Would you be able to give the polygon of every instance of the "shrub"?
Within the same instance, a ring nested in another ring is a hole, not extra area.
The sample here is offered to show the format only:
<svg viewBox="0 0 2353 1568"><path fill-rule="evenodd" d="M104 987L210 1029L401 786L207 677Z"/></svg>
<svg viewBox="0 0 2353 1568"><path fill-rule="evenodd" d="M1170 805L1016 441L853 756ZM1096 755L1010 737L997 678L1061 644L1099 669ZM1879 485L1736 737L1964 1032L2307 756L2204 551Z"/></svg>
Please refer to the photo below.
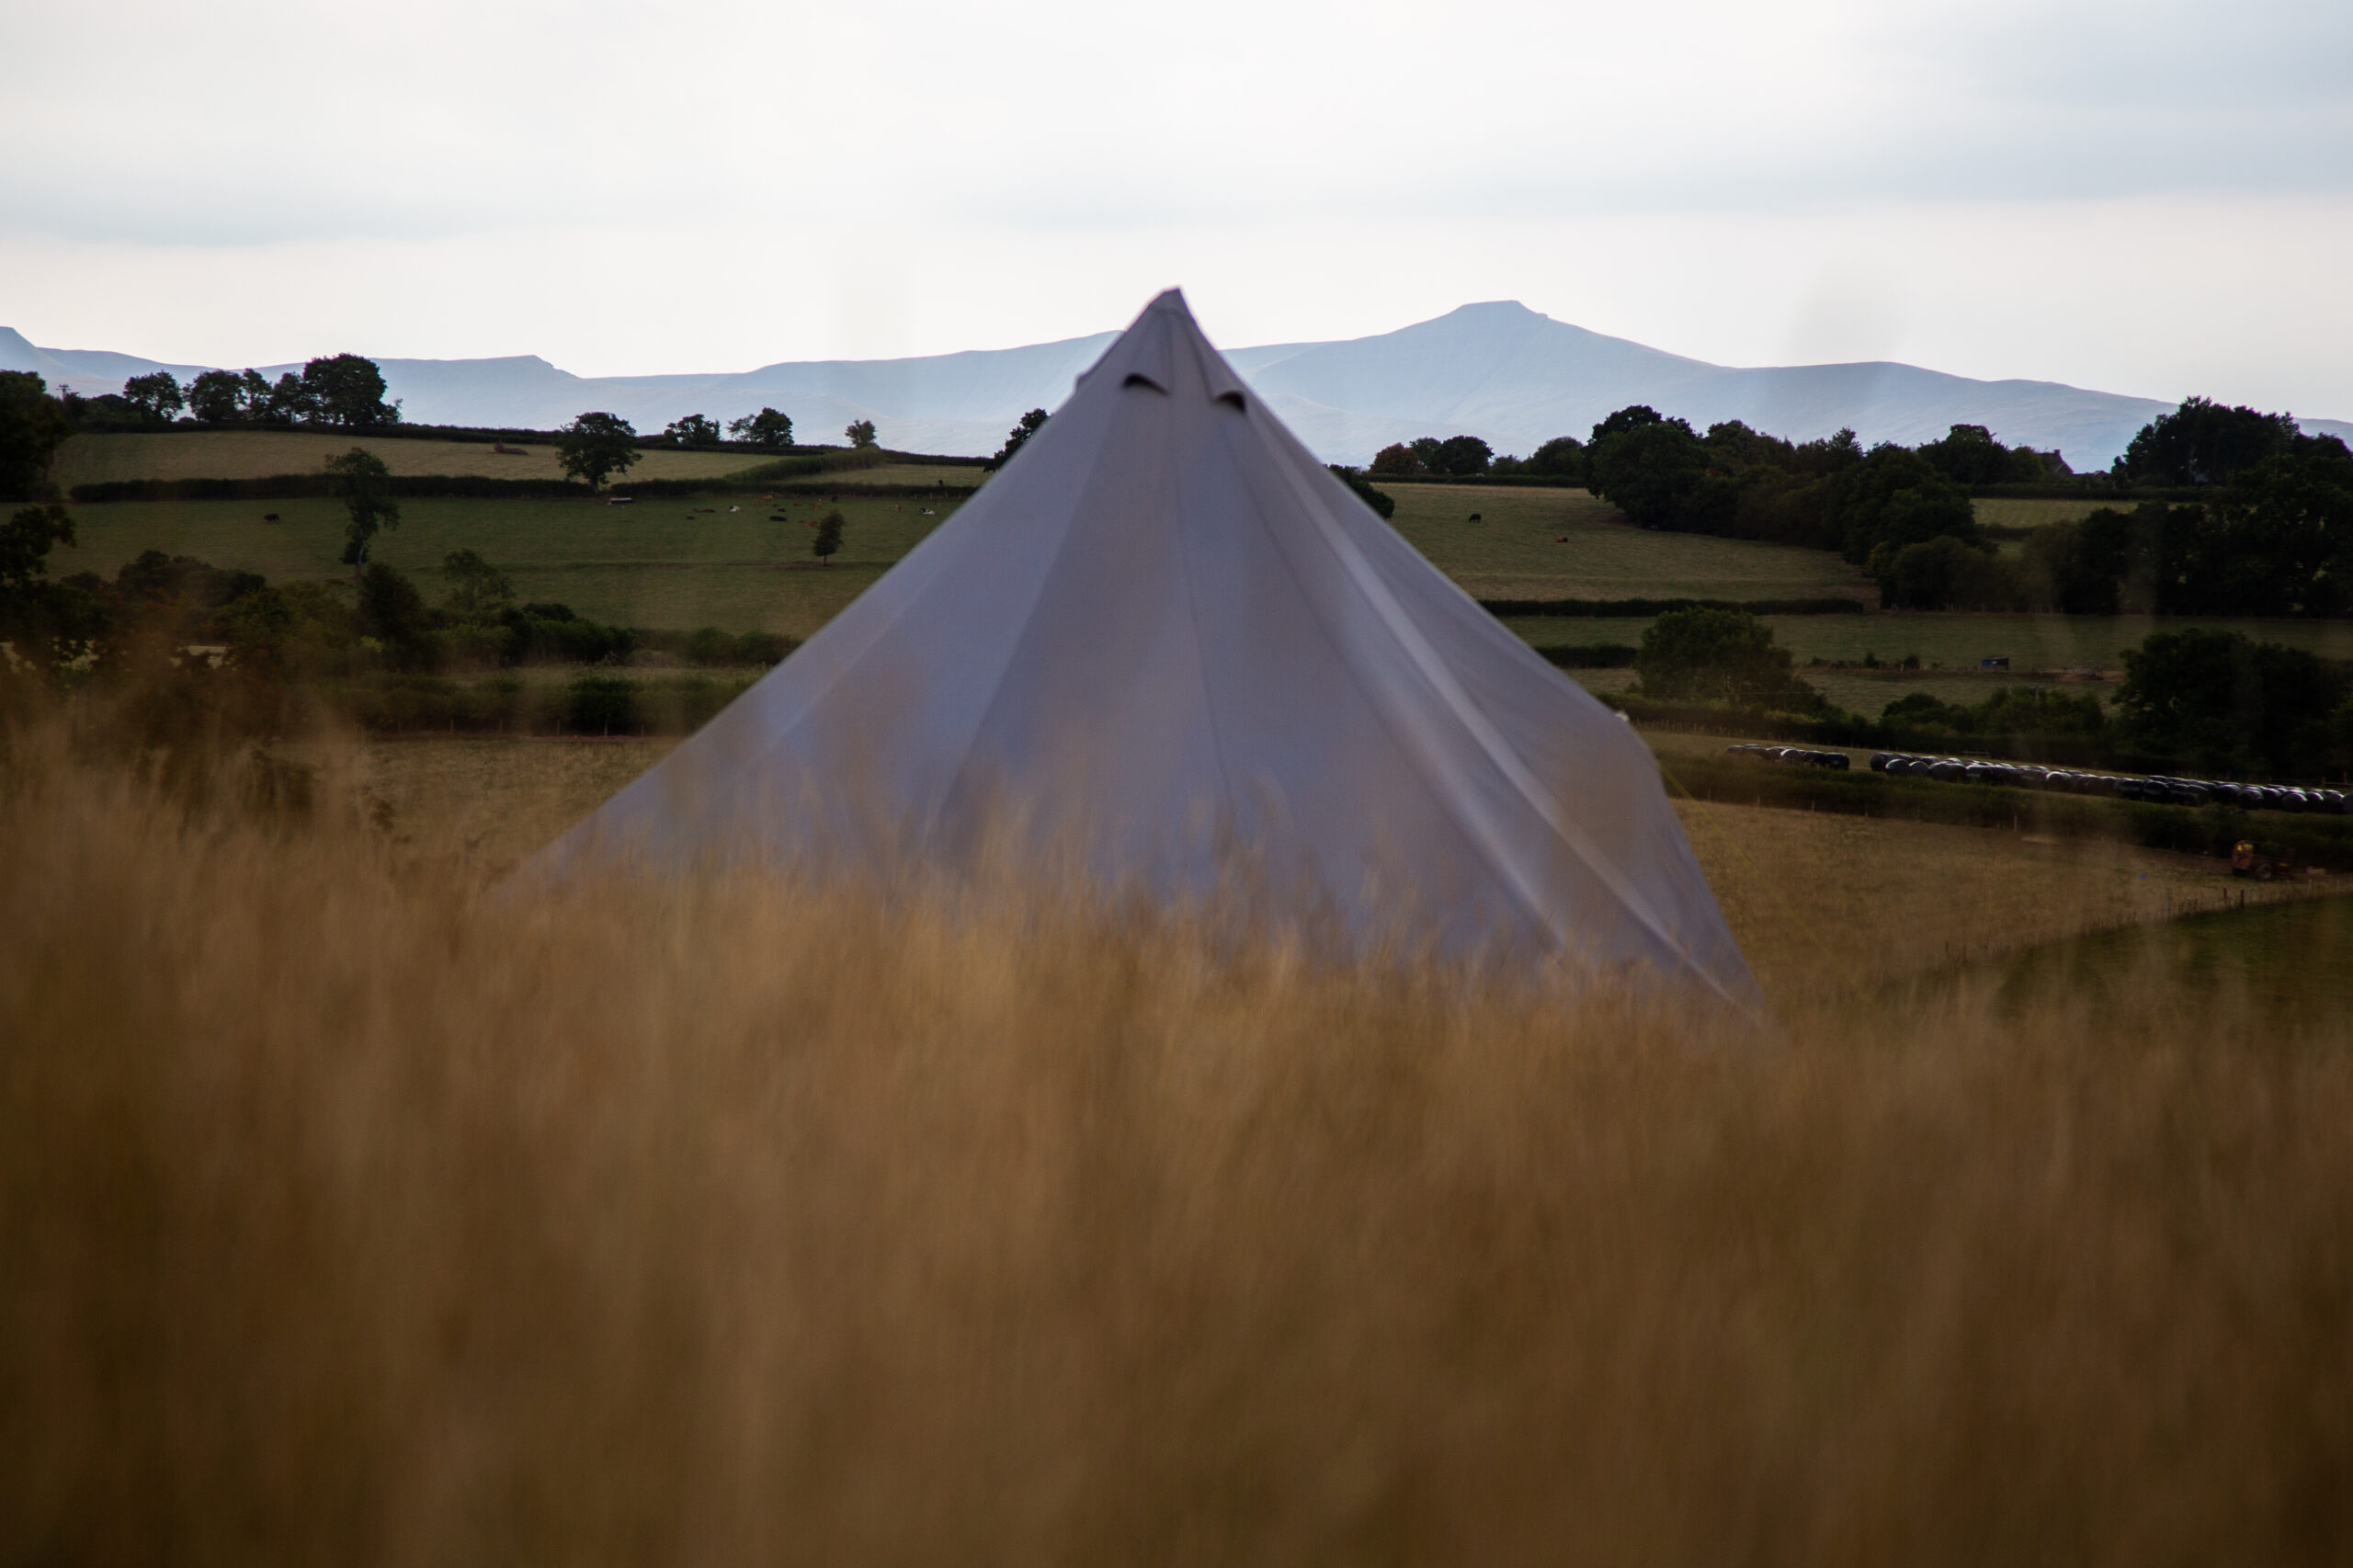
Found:
<svg viewBox="0 0 2353 1568"><path fill-rule="evenodd" d="M1881 586L1882 608L1937 610L1949 609L2006 610L2022 608L2025 596L2018 571L1986 549L1975 549L1950 536L1941 536L1898 549L1883 543L1874 552L1870 565Z"/></svg>
<svg viewBox="0 0 2353 1568"><path fill-rule="evenodd" d="M572 732L582 734L638 733L640 725L633 686L629 680L614 677L584 676L570 683L566 690L565 723Z"/></svg>
<svg viewBox="0 0 2353 1568"><path fill-rule="evenodd" d="M1824 706L1820 694L1792 674L1790 653L1777 644L1771 628L1745 612L1696 608L1662 614L1644 632L1634 661L1644 697L1671 701L1717 701L1764 709L1794 711L1816 710Z"/></svg>
<svg viewBox="0 0 2353 1568"><path fill-rule="evenodd" d="M1354 494L1385 520L1394 516L1395 499L1370 483L1361 472L1337 464L1329 465L1332 473L1345 483Z"/></svg>

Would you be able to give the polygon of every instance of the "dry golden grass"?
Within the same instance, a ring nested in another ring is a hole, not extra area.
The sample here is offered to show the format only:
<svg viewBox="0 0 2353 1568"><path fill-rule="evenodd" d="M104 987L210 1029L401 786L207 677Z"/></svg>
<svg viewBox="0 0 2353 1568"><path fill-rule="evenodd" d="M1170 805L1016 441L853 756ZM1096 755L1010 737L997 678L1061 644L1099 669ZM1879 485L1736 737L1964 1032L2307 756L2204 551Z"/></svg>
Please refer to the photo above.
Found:
<svg viewBox="0 0 2353 1568"><path fill-rule="evenodd" d="M314 823L280 827L177 806L20 740L0 805L0 1562L2343 1562L2353 1540L2353 1040L2342 1017L2299 1039L2267 1037L2211 994L2191 1007L2161 974L2092 1010L2053 999L2021 1016L1965 985L1935 1002L1793 1006L1769 1032L1629 992L1488 983L1424 965L1344 964L1044 891L1017 902L758 881L585 886L547 900L483 898L475 873L371 832L333 780Z"/></svg>
<svg viewBox="0 0 2353 1568"><path fill-rule="evenodd" d="M2353 1038L2269 1039L2155 976L2120 1003L2007 1015L1981 994L1792 1010L1768 1033L1621 991L1483 983L1431 968L1352 968L1045 892L1009 909L949 895L751 882L587 887L545 902L483 900L476 873L369 831L336 780L308 827L193 813L28 744L0 804L0 1560L108 1563L723 1561L1258 1563L1493 1561L1811 1563L2341 1560L2353 1546ZM571 749L572 792L620 749Z"/></svg>

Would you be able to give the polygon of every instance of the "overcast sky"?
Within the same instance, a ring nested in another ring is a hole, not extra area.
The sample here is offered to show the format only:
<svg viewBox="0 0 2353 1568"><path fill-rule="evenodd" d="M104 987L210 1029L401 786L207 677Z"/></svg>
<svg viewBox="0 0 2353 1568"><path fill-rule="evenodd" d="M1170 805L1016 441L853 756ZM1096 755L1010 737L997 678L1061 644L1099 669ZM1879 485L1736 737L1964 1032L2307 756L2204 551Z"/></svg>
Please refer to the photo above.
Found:
<svg viewBox="0 0 2353 1568"><path fill-rule="evenodd" d="M1157 288L1181 283L1211 335L1229 346L1382 332L1472 301L1512 297L1557 318L1724 364L1897 358L1975 376L2029 376L2170 399L2196 391L2319 416L2353 416L2353 5L2345 0L2053 0L1392 4L1202 0L1182 7L1086 3L660 6L519 0L402 5L0 2L0 319L42 345L244 365L343 350L442 358L534 352L580 374L743 369L780 359L930 353L1060 338L1123 324Z"/></svg>

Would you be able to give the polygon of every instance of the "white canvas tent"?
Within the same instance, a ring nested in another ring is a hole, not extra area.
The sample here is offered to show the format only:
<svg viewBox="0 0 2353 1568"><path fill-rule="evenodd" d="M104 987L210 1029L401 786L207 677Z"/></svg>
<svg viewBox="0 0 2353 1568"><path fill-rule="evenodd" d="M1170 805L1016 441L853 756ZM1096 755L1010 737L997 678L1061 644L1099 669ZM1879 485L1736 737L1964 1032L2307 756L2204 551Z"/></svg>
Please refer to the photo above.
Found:
<svg viewBox="0 0 2353 1568"><path fill-rule="evenodd" d="M1524 646L1354 496L1251 395L1170 290L1152 302L1014 460L874 586L689 741L545 852L541 870L618 858L655 866L750 858L855 859L888 824L892 853L944 858L1005 811L1110 882L1173 894L1208 892L1234 846L1245 847L1267 888L1290 889L1359 931L1414 923L1455 950L1499 937L1522 951L1566 951L1597 966L1642 965L1745 1003L1755 986L1665 798L1654 759L1626 723Z"/></svg>

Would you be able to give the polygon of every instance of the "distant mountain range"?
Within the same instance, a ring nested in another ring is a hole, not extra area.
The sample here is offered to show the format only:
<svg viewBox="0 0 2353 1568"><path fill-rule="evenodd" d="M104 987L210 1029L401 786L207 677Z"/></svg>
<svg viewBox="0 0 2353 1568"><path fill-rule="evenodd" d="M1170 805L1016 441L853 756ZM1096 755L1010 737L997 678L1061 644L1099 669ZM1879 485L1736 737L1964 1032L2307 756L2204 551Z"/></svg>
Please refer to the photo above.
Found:
<svg viewBox="0 0 2353 1568"><path fill-rule="evenodd" d="M1511 301L1472 304L1394 332L1347 341L1277 345L1229 351L1235 367L1309 447L1329 460L1361 463L1384 444L1426 436L1480 435L1499 451L1524 454L1555 435L1585 436L1608 412L1639 402L1700 426L1734 417L1772 434L1805 440L1852 426L1866 442L1931 440L1958 422L1987 426L2006 444L2060 449L2076 469L2106 466L2145 422L2173 404L2043 381L1978 381L1893 362L1743 369L1716 366L1554 321ZM616 412L648 431L693 412L724 420L773 404L790 415L803 439L827 440L854 419L874 420L884 445L900 450L988 454L1025 409L1057 406L1117 334L1109 332L1054 343L893 360L784 362L741 373L590 378L572 375L534 356L458 360L378 359L394 396L414 423L549 429L590 408ZM128 354L36 347L13 329L0 328L0 369L28 369L89 396L118 390L125 378L165 368L184 381L205 367L164 364ZM2307 418L2303 427L2353 437L2353 423ZM266 366L269 377L300 366Z"/></svg>

